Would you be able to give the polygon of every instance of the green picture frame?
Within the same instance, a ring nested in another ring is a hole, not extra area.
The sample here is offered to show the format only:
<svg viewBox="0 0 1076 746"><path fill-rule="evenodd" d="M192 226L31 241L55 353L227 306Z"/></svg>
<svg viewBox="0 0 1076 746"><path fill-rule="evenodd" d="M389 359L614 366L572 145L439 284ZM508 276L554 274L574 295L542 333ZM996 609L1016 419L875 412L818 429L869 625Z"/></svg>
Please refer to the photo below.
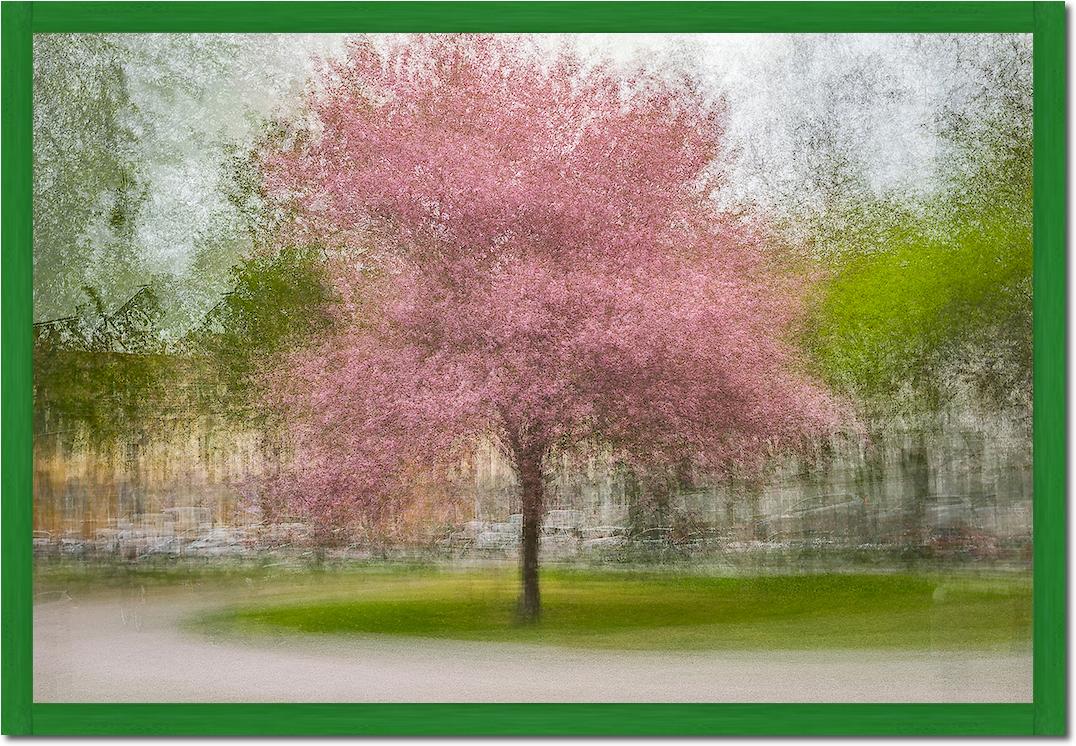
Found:
<svg viewBox="0 0 1076 746"><path fill-rule="evenodd" d="M1063 2L229 2L2 2L2 261L0 267L2 410L2 732L9 735L1014 735L1063 735L1066 730L1066 554L1065 129L1065 23ZM1009 32L1034 34L1034 540L1033 703L1018 704L104 704L39 704L32 702L32 432L31 428L32 224L32 35L53 32L293 32Z"/></svg>

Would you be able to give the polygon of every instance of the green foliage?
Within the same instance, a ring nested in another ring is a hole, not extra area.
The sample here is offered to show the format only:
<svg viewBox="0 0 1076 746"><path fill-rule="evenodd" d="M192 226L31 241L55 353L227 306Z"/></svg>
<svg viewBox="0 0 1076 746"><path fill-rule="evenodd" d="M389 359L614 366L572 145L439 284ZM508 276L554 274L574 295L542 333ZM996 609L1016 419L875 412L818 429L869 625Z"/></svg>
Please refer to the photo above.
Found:
<svg viewBox="0 0 1076 746"><path fill-rule="evenodd" d="M818 291L807 331L806 340L822 373L833 385L874 409L941 406L963 386L993 405L1025 404L1030 394L1032 354L1032 159L1029 93L1011 80L1002 88L1010 94L992 116L974 124L961 120L951 122L949 138L954 148L947 193L919 211L865 199L831 244L835 248L828 260L828 275Z"/></svg>
<svg viewBox="0 0 1076 746"><path fill-rule="evenodd" d="M35 374L35 431L40 434L52 432L55 425L68 430L74 425L81 425L96 446L136 433L141 434L152 430L164 420L172 407L161 386L164 381L174 381L180 371L182 361L166 355L135 355L114 352L52 349L36 351L34 356Z"/></svg>
<svg viewBox="0 0 1076 746"><path fill-rule="evenodd" d="M157 294L147 285L110 313L99 291L88 286L83 290L89 302L79 307L78 315L36 325L34 352L34 394L35 432L40 435L60 430L71 432L79 428L97 444L102 444L136 433L144 434L175 414L178 401L175 396L175 381L189 374L184 370L184 361L164 354L159 327L161 312Z"/></svg>
<svg viewBox="0 0 1076 746"><path fill-rule="evenodd" d="M335 296L329 287L323 270L325 258L323 252L315 247L284 248L273 254L253 254L242 261L230 270L234 288L210 311L202 325L188 334L187 343L192 351L209 356L216 378L221 385L212 395L219 397L216 403L227 415L244 418L258 414L259 375L262 370L275 364L279 355L295 344L300 344L308 337L326 329L332 322L330 308Z"/></svg>
<svg viewBox="0 0 1076 746"><path fill-rule="evenodd" d="M230 270L235 289L221 300L200 327L190 332L178 350L166 348L161 330L162 310L158 292L146 285L112 312L96 287L82 288L86 300L72 316L36 325L34 354L35 426L38 433L82 431L100 445L122 438L147 436L180 420L217 412L242 419L257 415L258 372L291 344L331 323L327 308L332 298L321 273L322 254L316 249L286 249L272 256L253 255Z"/></svg>
<svg viewBox="0 0 1076 746"><path fill-rule="evenodd" d="M822 261L824 278L817 290L806 331L806 341L823 377L874 415L937 408L954 396L970 392L989 406L1024 405L1029 401L1031 380L1032 166L1031 48L1023 40L998 39L975 69L968 100L940 113L943 189L921 203L891 195L875 197L865 190L826 191L832 208L810 226L809 250Z"/></svg>
<svg viewBox="0 0 1076 746"><path fill-rule="evenodd" d="M807 339L825 376L841 390L869 400L885 399L910 389L931 404L938 404L951 380L941 380L954 364L983 392L997 397L1030 375L1031 239L1025 228L1004 210L965 219L948 235L937 235L926 225L911 226L883 250L843 260L821 289Z"/></svg>

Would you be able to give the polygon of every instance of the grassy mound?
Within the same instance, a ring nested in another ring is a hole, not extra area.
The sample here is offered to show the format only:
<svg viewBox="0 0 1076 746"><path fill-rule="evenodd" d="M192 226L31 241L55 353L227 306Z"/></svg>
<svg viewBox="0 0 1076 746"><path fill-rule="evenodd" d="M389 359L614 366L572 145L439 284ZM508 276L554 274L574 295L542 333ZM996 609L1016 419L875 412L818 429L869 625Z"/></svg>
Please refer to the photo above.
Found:
<svg viewBox="0 0 1076 746"><path fill-rule="evenodd" d="M518 588L514 574L506 572L430 572L355 577L334 587L323 585L255 605L238 607L199 620L203 629L229 633L324 634L377 634L431 638L538 643L593 648L683 650L722 649L815 649L834 648L943 649L1008 648L1025 645L1030 638L1031 606L1030 583L1025 577L986 579L898 574L781 576L734 578L556 571L543 573L541 623L531 626L516 625L513 611Z"/></svg>

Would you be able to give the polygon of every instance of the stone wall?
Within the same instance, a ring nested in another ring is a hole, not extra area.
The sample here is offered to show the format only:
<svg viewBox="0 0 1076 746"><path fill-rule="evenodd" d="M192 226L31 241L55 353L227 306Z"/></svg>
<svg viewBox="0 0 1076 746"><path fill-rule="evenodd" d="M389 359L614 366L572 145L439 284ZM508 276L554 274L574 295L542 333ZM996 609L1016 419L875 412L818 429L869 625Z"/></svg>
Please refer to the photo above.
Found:
<svg viewBox="0 0 1076 746"><path fill-rule="evenodd" d="M547 525L550 531L570 532L584 539L627 535L657 538L719 537L726 541L785 542L805 540L849 544L873 544L928 540L940 531L959 529L1000 538L1031 537L1031 452L1028 419L1017 414L978 416L966 413L914 423L891 423L866 437L839 436L817 447L813 454L780 460L761 478L726 475L716 479L683 473L668 481L644 478L600 455L584 460L555 457L547 487ZM156 438L130 436L111 443L97 443L78 429L54 428L34 436L34 528L39 541L84 541L103 546L135 537L146 551L217 535L224 546L239 545L235 530L248 530L262 523L255 501L239 496L266 464L260 437L202 417ZM458 528L474 538L485 534L492 544L508 544L519 523L518 491L513 468L489 443L453 472L453 492L471 498L463 508L473 519Z"/></svg>
<svg viewBox="0 0 1076 746"><path fill-rule="evenodd" d="M866 437L838 436L802 457L784 458L758 480L729 475L719 478L681 476L657 499L628 471L596 456L578 464L561 457L547 486L548 508L568 512L580 528L617 527L632 531L686 524L686 530L717 530L737 539L775 541L811 538L866 543L926 538L934 530L961 527L1001 537L1030 536L1032 487L1030 430L1022 416L965 416L894 426ZM519 509L511 467L489 446L479 452L474 471L475 519L486 523L507 522ZM653 506L663 498L668 505Z"/></svg>

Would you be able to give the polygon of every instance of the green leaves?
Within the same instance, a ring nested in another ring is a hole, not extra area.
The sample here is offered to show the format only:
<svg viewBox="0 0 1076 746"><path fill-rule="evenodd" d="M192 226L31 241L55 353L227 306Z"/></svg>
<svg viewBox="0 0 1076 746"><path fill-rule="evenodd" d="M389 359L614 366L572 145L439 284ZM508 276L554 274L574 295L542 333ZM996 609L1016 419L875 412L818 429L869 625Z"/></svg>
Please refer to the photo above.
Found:
<svg viewBox="0 0 1076 746"><path fill-rule="evenodd" d="M218 405L225 413L240 417L249 416L256 405L260 371L275 362L278 355L294 344L301 344L307 337L327 328L332 322L330 308L335 299L324 274L324 254L318 247L289 247L272 254L254 254L244 259L229 271L235 287L208 314L202 324L187 336L187 346L192 352L208 355L214 374L225 390Z"/></svg>
<svg viewBox="0 0 1076 746"><path fill-rule="evenodd" d="M1024 405L1029 401L1031 376L1032 170L1030 47L1020 42L999 40L991 53L975 64L966 103L940 112L943 146L939 151L944 189L925 199L843 193L810 229L809 249L823 260L824 280L817 286L805 340L823 376L870 411L883 413L944 406L950 398L970 394L989 406Z"/></svg>
<svg viewBox="0 0 1076 746"><path fill-rule="evenodd" d="M145 433L161 423L175 418L180 401L167 394L181 377L189 375L183 360L164 355L160 335L161 310L157 295L150 286L143 287L111 312L95 287L87 286L83 290L88 299L75 316L35 325L34 366L35 431L39 434L49 433L57 426L69 431L76 427L83 428L94 444L99 445L133 433Z"/></svg>
<svg viewBox="0 0 1076 746"><path fill-rule="evenodd" d="M909 396L933 405L952 393L954 372L984 394L997 397L1030 376L1031 240L1028 224L1011 204L1002 203L987 211L962 211L945 227L926 221L907 226L881 250L836 260L816 297L806 340L824 376L847 393L876 404ZM990 356L1002 351L1000 365Z"/></svg>

